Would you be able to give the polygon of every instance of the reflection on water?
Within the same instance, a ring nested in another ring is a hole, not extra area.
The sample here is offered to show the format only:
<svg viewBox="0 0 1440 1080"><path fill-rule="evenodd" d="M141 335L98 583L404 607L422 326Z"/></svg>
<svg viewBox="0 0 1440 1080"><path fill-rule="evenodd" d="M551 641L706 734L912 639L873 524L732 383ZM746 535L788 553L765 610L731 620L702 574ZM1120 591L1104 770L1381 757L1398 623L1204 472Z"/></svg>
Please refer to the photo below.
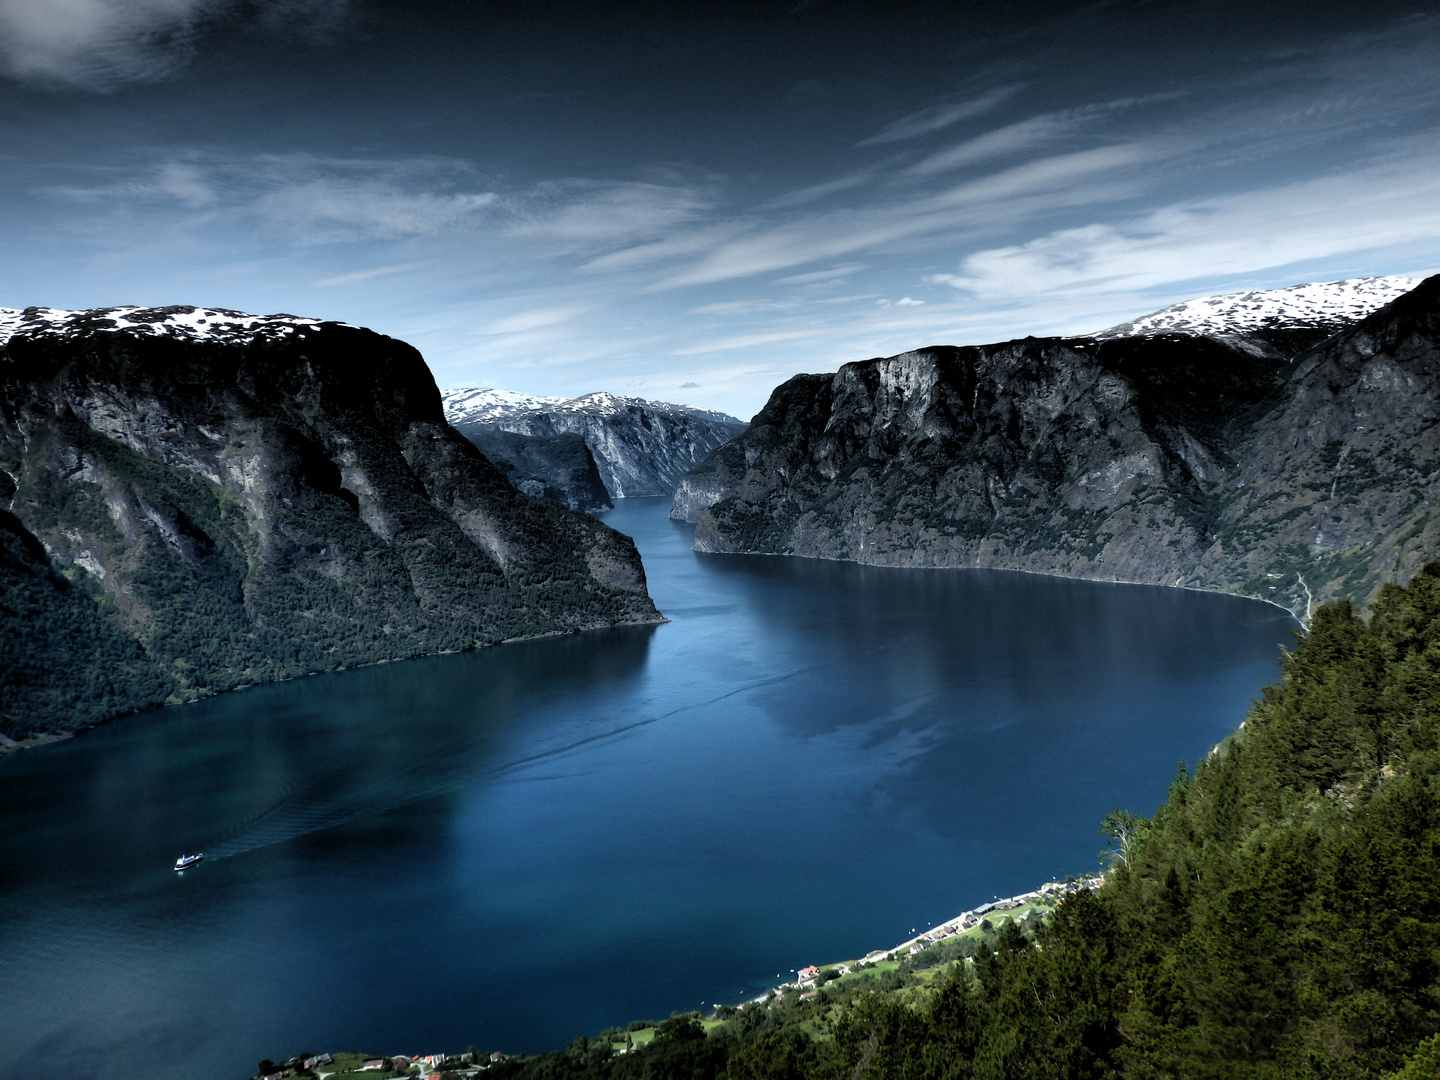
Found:
<svg viewBox="0 0 1440 1080"><path fill-rule="evenodd" d="M1250 697L1276 674L1275 658L1292 624L1279 609L1231 598L983 571L900 571L789 559L695 555L659 500L627 500L607 520L638 538L656 602L672 623L563 637L272 685L118 722L61 745L0 760L0 1074L14 1076L37 1060L64 1077L245 1076L258 1058L345 1047L392 1053L476 1047L537 1050L619 1022L736 998L795 967L889 944L972 903L1094 865L1097 820L1111 805L1153 810L1179 759L1194 760L1239 720ZM168 865L190 849L208 852L202 866L177 876Z"/></svg>

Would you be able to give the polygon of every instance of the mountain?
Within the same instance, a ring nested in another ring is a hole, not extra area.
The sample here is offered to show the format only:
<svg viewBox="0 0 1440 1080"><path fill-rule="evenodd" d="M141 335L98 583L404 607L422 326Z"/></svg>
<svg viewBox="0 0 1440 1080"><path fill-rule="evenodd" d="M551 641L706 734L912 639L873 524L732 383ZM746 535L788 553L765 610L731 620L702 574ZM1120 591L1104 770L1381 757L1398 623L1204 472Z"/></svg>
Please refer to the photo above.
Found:
<svg viewBox="0 0 1440 1080"><path fill-rule="evenodd" d="M901 566L981 566L1236 592L1271 600L1305 617L1315 602L1335 596L1365 602L1383 581L1404 579L1440 546L1440 294L1436 276L1337 333L1275 314L1278 304L1260 304L1257 318L1146 332L1014 341L979 347L938 347L843 366L835 375L800 375L778 388L747 431L683 479L671 515L697 522L697 550L773 552ZM1325 336L1293 359L1264 335L1303 333Z"/></svg>
<svg viewBox="0 0 1440 1080"><path fill-rule="evenodd" d="M594 458L603 485L610 498L671 495L681 476L701 462L708 454L746 429L744 423L726 414L687 406L597 392L573 399L531 397L507 391L470 388L445 391L444 398L447 420L464 434L482 437L484 432L499 430L536 438L549 438L566 433L581 435Z"/></svg>
<svg viewBox="0 0 1440 1080"><path fill-rule="evenodd" d="M1421 278L1389 276L1301 284L1281 289L1251 291L1202 297L1176 304L1087 336L1100 340L1128 337L1151 337L1177 334L1190 337L1208 337L1260 355L1289 359L1314 346L1419 285Z"/></svg>
<svg viewBox="0 0 1440 1080"><path fill-rule="evenodd" d="M581 434L570 431L548 436L523 435L487 424L465 424L457 427L506 477L514 487L527 494L553 500L572 509L590 512L613 508L594 457Z"/></svg>
<svg viewBox="0 0 1440 1080"><path fill-rule="evenodd" d="M591 627L659 621L633 543L589 517L518 493L495 467L445 423L438 389L418 352L400 341L340 323L189 307L0 311L0 701L0 733L9 739L77 729L131 709L317 671Z"/></svg>
<svg viewBox="0 0 1440 1080"><path fill-rule="evenodd" d="M1102 339L1176 333L1197 336L1252 336L1270 331L1289 333L1318 330L1322 339L1367 316L1420 284L1419 277L1385 276L1302 284L1274 290L1259 290L1202 297L1182 302L1089 336Z"/></svg>

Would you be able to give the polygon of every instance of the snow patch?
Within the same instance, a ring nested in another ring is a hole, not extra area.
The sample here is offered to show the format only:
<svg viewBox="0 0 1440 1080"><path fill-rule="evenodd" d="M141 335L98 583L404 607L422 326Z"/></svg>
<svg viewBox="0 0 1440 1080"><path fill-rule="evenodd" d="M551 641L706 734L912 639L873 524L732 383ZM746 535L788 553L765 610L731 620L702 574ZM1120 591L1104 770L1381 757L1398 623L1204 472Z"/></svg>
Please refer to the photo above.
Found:
<svg viewBox="0 0 1440 1080"><path fill-rule="evenodd" d="M1270 329L1318 328L1338 330L1369 315L1420 284L1420 277L1386 276L1301 284L1281 289L1214 295L1185 301L1087 336L1102 339L1170 333L1197 335L1252 332Z"/></svg>
<svg viewBox="0 0 1440 1080"><path fill-rule="evenodd" d="M521 413L540 411L567 402L565 398L528 395L506 390L489 388L461 388L443 392L442 397L446 419L452 424L467 422L486 422Z"/></svg>
<svg viewBox="0 0 1440 1080"><path fill-rule="evenodd" d="M122 306L82 310L69 310L38 307L19 309L0 308L0 347L16 336L45 336L72 337L95 332L123 332L155 337L172 337L189 341L245 342L265 337L279 337L326 325L349 325L285 314L259 316L232 310L185 306L154 307Z"/></svg>

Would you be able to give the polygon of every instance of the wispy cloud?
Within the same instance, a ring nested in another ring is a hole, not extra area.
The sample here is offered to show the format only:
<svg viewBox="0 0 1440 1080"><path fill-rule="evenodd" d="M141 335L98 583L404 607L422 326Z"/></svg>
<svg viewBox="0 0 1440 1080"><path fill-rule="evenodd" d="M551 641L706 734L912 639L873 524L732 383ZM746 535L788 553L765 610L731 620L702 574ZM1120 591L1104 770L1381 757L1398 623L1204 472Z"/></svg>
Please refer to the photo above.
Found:
<svg viewBox="0 0 1440 1080"><path fill-rule="evenodd" d="M983 134L927 158L905 170L905 176L922 177L973 165L1024 152L1054 141L1073 127L1073 122L1056 114L1045 116L1037 116Z"/></svg>
<svg viewBox="0 0 1440 1080"><path fill-rule="evenodd" d="M125 214L143 204L178 204L255 222L301 242L421 235L459 227L499 201L495 192L474 190L476 179L470 163L448 158L327 158L304 154L233 156L192 150L159 162L107 169L102 183L51 185L49 194L71 201L95 204Z"/></svg>
<svg viewBox="0 0 1440 1080"><path fill-rule="evenodd" d="M536 308L520 312L494 320L486 326L482 332L488 334L509 334L522 333L567 322L585 313L587 309L586 305L574 304Z"/></svg>
<svg viewBox="0 0 1440 1080"><path fill-rule="evenodd" d="M764 311L775 311L788 309L798 306L793 302L789 302L771 299L748 299L712 303L689 308L686 312L693 314L730 316L749 315Z"/></svg>
<svg viewBox="0 0 1440 1080"><path fill-rule="evenodd" d="M1012 98L1024 87L1022 83L996 87L978 96L960 102L937 104L901 117L888 125L880 132L857 143L858 148L914 139L950 126L961 121L985 114Z"/></svg>
<svg viewBox="0 0 1440 1080"><path fill-rule="evenodd" d="M661 235L697 217L709 201L695 188L636 182L608 182L571 180L545 183L506 199L511 221L507 230L514 235L588 244L621 242Z"/></svg>
<svg viewBox="0 0 1440 1080"><path fill-rule="evenodd" d="M285 229L310 242L328 242L369 238L393 238L431 234L465 228L481 212L495 206L498 198L494 192L456 193L405 190L384 182L355 179L319 178L286 185L261 196L254 204L254 210L270 227Z"/></svg>
<svg viewBox="0 0 1440 1080"><path fill-rule="evenodd" d="M870 210L815 215L802 221L761 229L722 243L695 263L662 279L655 287L664 289L716 282L780 270L810 262L853 254L923 237L928 245L943 243L958 228L994 229L1000 222L1009 225L1055 209L1122 197L1133 192L1134 182L1123 177L1137 165L1177 152L1174 145L1135 142L1054 156L1002 170L931 195L901 201Z"/></svg>
<svg viewBox="0 0 1440 1080"><path fill-rule="evenodd" d="M471 233L484 228L559 251L597 252L654 240L697 218L707 206L707 197L696 187L625 181L576 180L546 181L518 189L496 190L485 187L472 163L452 158L326 158L307 154L231 156L192 150L169 160L122 169L110 168L101 182L51 185L48 194L73 202L89 203L119 214L142 204L169 204L249 221L303 244Z"/></svg>
<svg viewBox="0 0 1440 1080"><path fill-rule="evenodd" d="M811 204L822 200L830 196L862 186L873 178L875 169L868 169L855 174L801 188L770 200L761 209L783 209Z"/></svg>
<svg viewBox="0 0 1440 1080"><path fill-rule="evenodd" d="M72 202L111 205L140 202L177 202L188 208L199 208L216 202L221 196L215 178L202 166L187 160L172 160L158 164L127 170L112 168L105 170L108 178L101 183L77 184L55 184L46 189L46 193Z"/></svg>
<svg viewBox="0 0 1440 1080"><path fill-rule="evenodd" d="M804 285L824 283L835 281L853 274L862 268L860 263L848 263L825 270L817 271L784 277L776 280L776 284Z"/></svg>
<svg viewBox="0 0 1440 1080"><path fill-rule="evenodd" d="M813 337L814 331L810 329L786 329L782 330L765 331L708 339L689 345L671 350L671 355L680 356L716 353L751 348L762 345L771 345Z"/></svg>
<svg viewBox="0 0 1440 1080"><path fill-rule="evenodd" d="M983 301L1002 301L1061 291L1146 290L1196 279L1259 273L1312 260L1342 258L1381 249L1433 252L1440 243L1440 132L1425 138L1430 150L1340 174L1269 186L1227 196L1181 201L1128 219L1060 229L1023 243L979 251L963 259L959 273L934 277Z"/></svg>
<svg viewBox="0 0 1440 1080"><path fill-rule="evenodd" d="M581 271L597 273L628 271L680 258L702 254L712 250L751 227L747 222L737 220L698 223L694 228L679 231L668 237L621 249L589 260L581 265Z"/></svg>
<svg viewBox="0 0 1440 1080"><path fill-rule="evenodd" d="M316 280L309 283L315 287L334 287L351 285L378 278L407 272L431 265L436 261L432 259L423 259L402 263L357 270Z"/></svg>

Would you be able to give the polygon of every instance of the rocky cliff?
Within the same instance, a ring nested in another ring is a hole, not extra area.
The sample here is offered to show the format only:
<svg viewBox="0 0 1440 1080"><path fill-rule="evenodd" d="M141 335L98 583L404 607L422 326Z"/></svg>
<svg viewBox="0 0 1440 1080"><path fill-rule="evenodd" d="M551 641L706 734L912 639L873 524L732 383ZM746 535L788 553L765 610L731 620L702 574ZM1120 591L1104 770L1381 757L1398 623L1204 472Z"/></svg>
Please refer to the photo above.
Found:
<svg viewBox="0 0 1440 1080"><path fill-rule="evenodd" d="M190 308L0 312L0 703L0 732L7 740L79 728L128 710L315 671L481 645L531 635L658 620L633 543L587 516L517 493L491 463L445 423L436 385L418 352L401 342L342 324Z"/></svg>
<svg viewBox="0 0 1440 1080"><path fill-rule="evenodd" d="M498 467L514 487L527 494L552 500L573 509L591 512L614 508L593 456L580 433L566 432L549 436L531 436L514 433L491 425L461 422L452 425Z"/></svg>
<svg viewBox="0 0 1440 1080"><path fill-rule="evenodd" d="M801 375L778 388L746 434L715 453L679 485L673 515L697 522L696 549L785 553L902 566L982 566L1237 592L1272 600L1304 617L1312 604L1336 596L1364 602L1384 580L1406 580L1440 546L1440 282L1437 276L1331 337L1325 328L1277 325L1222 332L1125 333L1073 339L1027 339L983 347L933 348L844 366L834 375ZM1284 346L1324 339L1291 358Z"/></svg>
<svg viewBox="0 0 1440 1080"><path fill-rule="evenodd" d="M596 392L576 399L536 398L503 391L464 388L445 392L446 414L453 426L480 439L486 430L499 430L541 439L563 434L580 434L592 454L610 498L670 495L682 476L714 450L746 429L742 422L725 414L686 406Z"/></svg>

